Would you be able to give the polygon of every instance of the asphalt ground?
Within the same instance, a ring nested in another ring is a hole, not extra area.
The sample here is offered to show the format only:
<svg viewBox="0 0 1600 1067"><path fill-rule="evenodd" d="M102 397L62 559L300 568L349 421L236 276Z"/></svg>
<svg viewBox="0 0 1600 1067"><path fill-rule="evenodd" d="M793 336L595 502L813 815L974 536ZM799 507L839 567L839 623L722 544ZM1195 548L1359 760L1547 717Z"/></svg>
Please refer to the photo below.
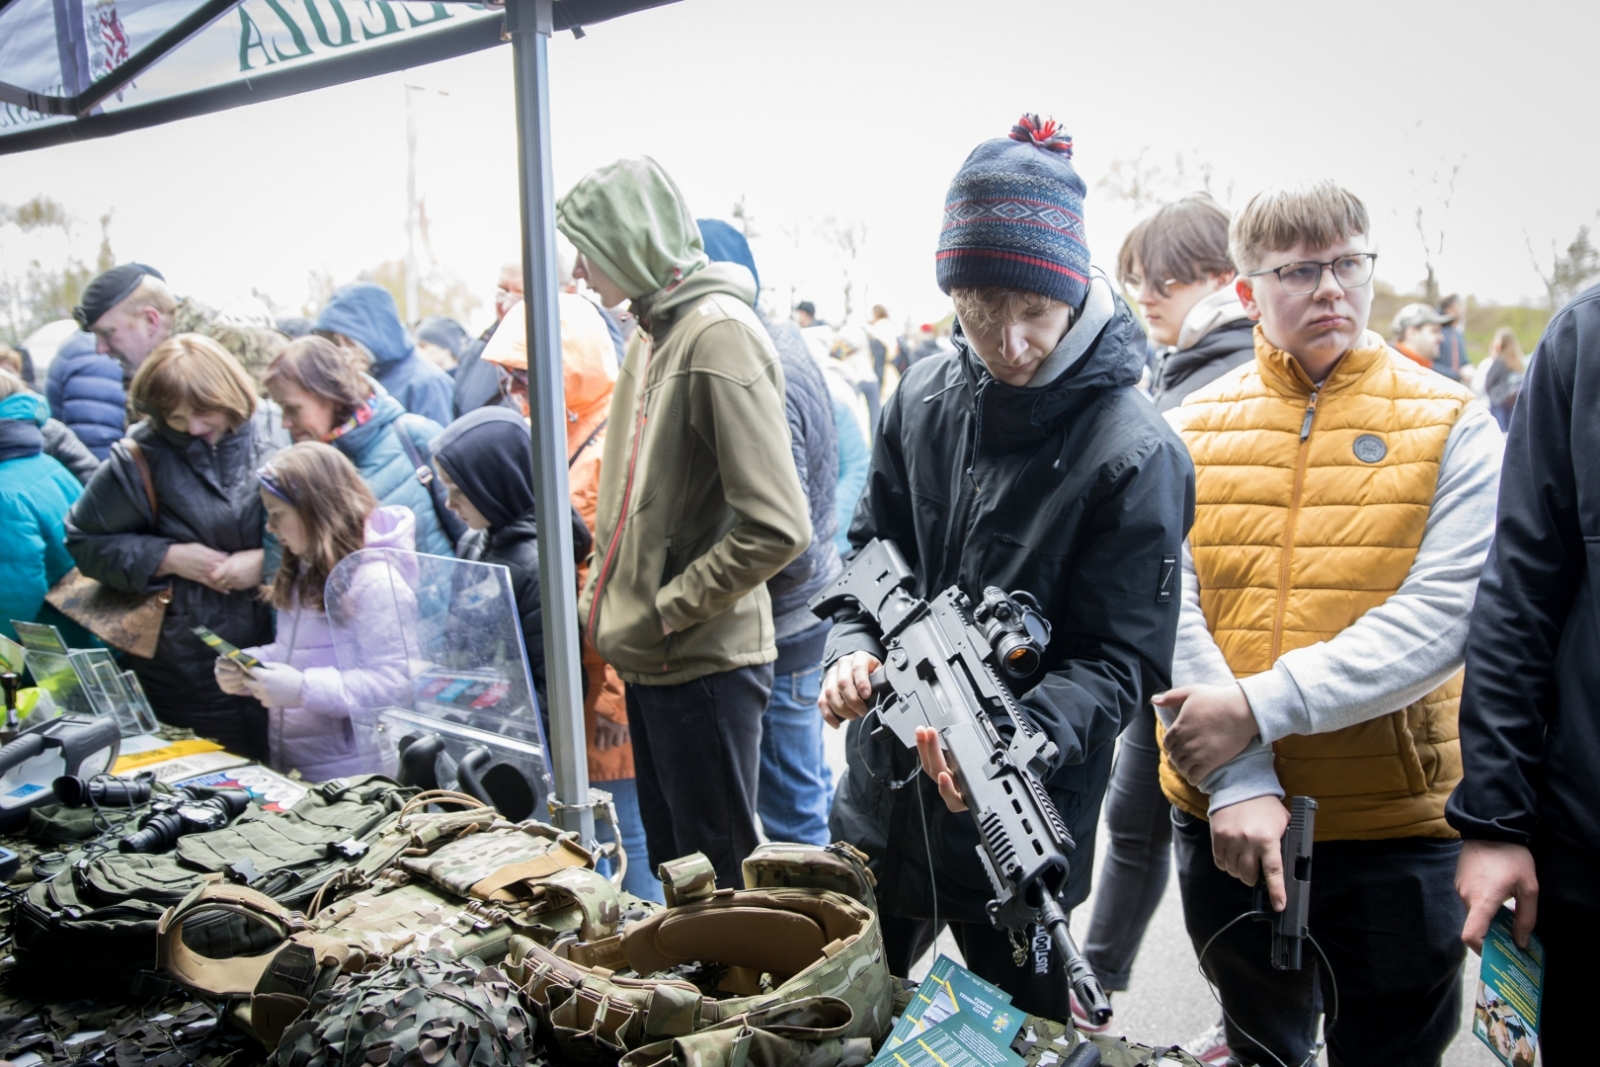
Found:
<svg viewBox="0 0 1600 1067"><path fill-rule="evenodd" d="M1149 927L1134 966L1130 990L1113 996L1115 1015L1113 1030L1135 1041L1152 1045L1173 1044L1188 1045L1221 1017L1219 1009L1197 967L1196 955L1185 930L1176 877L1169 879L1163 899ZM1500 1061L1471 1032L1471 1009L1476 990L1479 958L1469 952L1464 969L1462 1027L1442 1060L1444 1067L1499 1067ZM845 767L844 731L824 728L828 762L837 782ZM957 960L961 957L948 933L913 970L912 978L921 979L939 951ZM1072 929L1080 944L1084 941L1094 901L1093 890L1090 899L1073 914ZM1098 840L1103 843L1108 837L1103 825ZM1096 854L1097 869L1103 855Z"/></svg>

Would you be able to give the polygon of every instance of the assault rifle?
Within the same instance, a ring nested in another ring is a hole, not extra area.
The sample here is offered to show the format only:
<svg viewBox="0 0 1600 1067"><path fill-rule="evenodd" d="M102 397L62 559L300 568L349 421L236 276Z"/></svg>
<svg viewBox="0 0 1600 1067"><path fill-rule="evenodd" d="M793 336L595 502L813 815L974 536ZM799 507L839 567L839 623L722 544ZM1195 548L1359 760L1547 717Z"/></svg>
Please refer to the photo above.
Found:
<svg viewBox="0 0 1600 1067"><path fill-rule="evenodd" d="M1046 929L1063 961L1079 1002L1097 1024L1110 1020L1112 1012L1103 988L1070 934L1067 916L1059 900L1071 872L1066 854L1075 847L1067 827L1040 781L1058 750L1022 713L997 671L1022 680L1038 671L1051 632L1032 595L987 588L977 609L960 589L952 586L929 602L913 596L914 576L893 542L873 539L832 584L809 601L811 611L825 618L849 602L878 624L887 662L870 676L880 724L873 737L890 730L905 746L915 748L917 727L937 729L963 797L975 817L982 842L977 851L995 892L986 910L995 927L1023 934L1031 923ZM998 719L1015 727L1008 743L995 728Z"/></svg>
<svg viewBox="0 0 1600 1067"><path fill-rule="evenodd" d="M1291 815L1281 845L1286 904L1282 912L1273 912L1264 877L1258 882L1255 892L1255 908L1271 926L1271 963L1274 969L1299 971L1302 967L1302 948L1307 937L1311 886L1312 848L1317 801L1309 797L1294 796L1290 802Z"/></svg>

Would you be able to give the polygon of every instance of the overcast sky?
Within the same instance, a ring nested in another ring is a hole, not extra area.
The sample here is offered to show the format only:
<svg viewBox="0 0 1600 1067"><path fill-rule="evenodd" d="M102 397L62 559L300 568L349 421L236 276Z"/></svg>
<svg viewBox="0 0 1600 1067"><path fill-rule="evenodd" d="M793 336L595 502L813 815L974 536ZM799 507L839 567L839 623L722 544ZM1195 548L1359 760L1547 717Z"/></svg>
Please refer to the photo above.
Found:
<svg viewBox="0 0 1600 1067"><path fill-rule="evenodd" d="M834 317L842 310L839 265L816 229L826 217L866 226L856 299L885 302L897 319L942 313L932 262L945 187L976 143L1005 133L1024 109L1054 114L1075 138L1075 162L1090 188L1085 217L1096 261L1110 264L1133 213L1099 183L1117 160L1211 167L1213 188L1236 206L1269 182L1335 177L1368 202L1380 253L1379 276L1405 290L1422 279L1425 258L1412 216L1422 207L1443 286L1504 303L1543 296L1526 243L1544 254L1600 212L1600 94L1595 77L1600 3L1475 4L1352 0L1338 4L884 0L685 0L552 42L554 175L561 191L592 167L624 155L651 154L675 177L697 215L725 217L740 197L753 217L763 282L786 302L791 289ZM310 271L329 271L338 282L405 251L405 83L418 85L422 189L440 264L471 283L488 304L497 264L519 248L510 46L443 64L131 134L0 159L0 201L16 204L42 191L81 218L76 251L89 259L99 239L94 219L110 208L116 253L159 266L177 289L217 305L256 286L285 307L303 303ZM0 270L18 274L42 245L11 240L0 247ZM1448 207L1443 185L1459 165Z"/></svg>

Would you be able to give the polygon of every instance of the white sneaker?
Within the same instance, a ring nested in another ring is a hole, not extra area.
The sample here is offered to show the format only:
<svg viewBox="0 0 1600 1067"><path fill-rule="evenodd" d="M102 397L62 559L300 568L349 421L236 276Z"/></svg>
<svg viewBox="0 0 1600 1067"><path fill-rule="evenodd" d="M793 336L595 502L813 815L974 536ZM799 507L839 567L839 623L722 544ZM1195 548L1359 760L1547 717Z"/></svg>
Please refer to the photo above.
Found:
<svg viewBox="0 0 1600 1067"><path fill-rule="evenodd" d="M1219 1021L1191 1042L1185 1042L1182 1047L1201 1062L1210 1065L1225 1065L1230 1061L1231 1053L1224 1024Z"/></svg>

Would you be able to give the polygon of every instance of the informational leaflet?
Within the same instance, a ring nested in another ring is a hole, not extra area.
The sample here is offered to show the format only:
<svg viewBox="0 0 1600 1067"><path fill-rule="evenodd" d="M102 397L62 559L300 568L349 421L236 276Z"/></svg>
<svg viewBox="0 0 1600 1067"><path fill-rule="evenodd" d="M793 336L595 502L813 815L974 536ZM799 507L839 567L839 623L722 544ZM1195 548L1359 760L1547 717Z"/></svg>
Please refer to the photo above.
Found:
<svg viewBox="0 0 1600 1067"><path fill-rule="evenodd" d="M987 1027L968 1021L967 1013L960 1013L924 1030L896 1048L881 1053L873 1063L882 1067L1021 1067L1024 1059L1009 1048L1008 1044L995 1042Z"/></svg>
<svg viewBox="0 0 1600 1067"><path fill-rule="evenodd" d="M1009 995L942 955L937 959L874 1062L881 1067L1018 1067L1023 1060L1009 1048L1024 1021L1024 1013L1011 1005Z"/></svg>
<svg viewBox="0 0 1600 1067"><path fill-rule="evenodd" d="M308 787L305 783L287 777L257 763L173 781L175 787L197 786L212 789L239 789L249 792L252 800L264 811L285 812L307 793Z"/></svg>
<svg viewBox="0 0 1600 1067"><path fill-rule="evenodd" d="M28 650L66 655L69 650L59 631L52 625L12 620L13 627L17 633L24 648Z"/></svg>
<svg viewBox="0 0 1600 1067"><path fill-rule="evenodd" d="M214 742L198 739L161 743L158 737L125 740L121 754L111 772L122 777L131 777L143 772L150 772L159 781L171 783L219 770L240 766L250 762L249 758L227 752Z"/></svg>
<svg viewBox="0 0 1600 1067"><path fill-rule="evenodd" d="M997 987L986 982L941 953L919 986L915 995L893 1030L884 1048L892 1049L909 1038L963 1010L976 1010L979 1003L991 1005L995 1008L1009 1007L1010 997ZM993 1010L982 1010L981 1014L987 1019ZM1014 1013L1018 1027L1021 1021L1021 1013Z"/></svg>
<svg viewBox="0 0 1600 1067"><path fill-rule="evenodd" d="M1544 949L1537 936L1530 936L1527 950L1519 949L1512 937L1513 912L1502 905L1492 922L1483 943L1480 977L1475 1005L1473 1031L1507 1067L1534 1067L1537 1061L1539 1015L1544 967Z"/></svg>

